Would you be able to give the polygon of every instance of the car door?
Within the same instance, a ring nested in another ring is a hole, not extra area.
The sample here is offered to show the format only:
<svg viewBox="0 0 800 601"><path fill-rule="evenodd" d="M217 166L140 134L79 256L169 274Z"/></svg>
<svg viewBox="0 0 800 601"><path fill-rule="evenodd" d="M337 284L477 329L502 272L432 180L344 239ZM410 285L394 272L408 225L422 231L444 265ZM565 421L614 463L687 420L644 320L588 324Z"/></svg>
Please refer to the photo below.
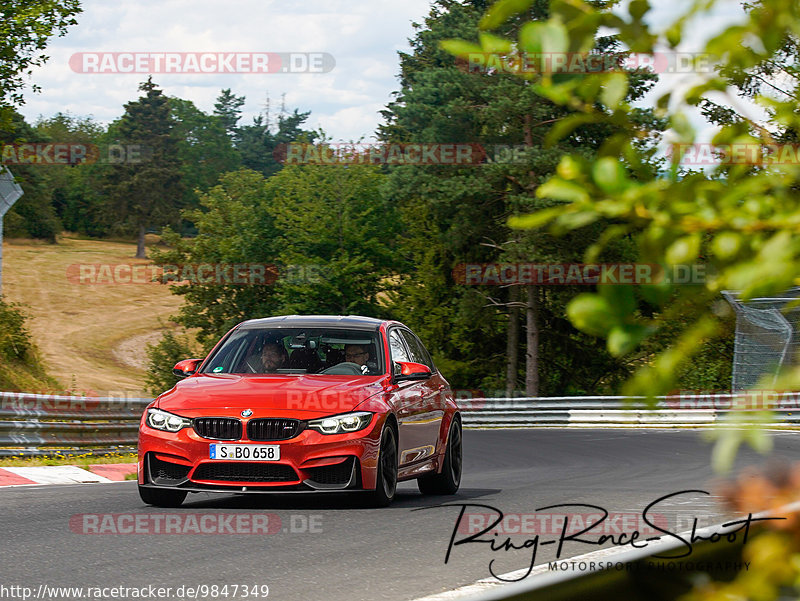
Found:
<svg viewBox="0 0 800 601"><path fill-rule="evenodd" d="M432 374L430 378L419 382L419 389L421 405L416 413L416 423L420 429L420 437L424 439L426 448L431 447L435 450L439 437L442 423L445 413L445 388L444 381L438 373L427 350L417 336L409 330L401 328L400 333L404 340L412 361L425 365L431 370Z"/></svg>
<svg viewBox="0 0 800 601"><path fill-rule="evenodd" d="M430 386L427 380L406 380L397 383L397 389L394 393L396 414L399 433L400 467L408 466L431 458L436 453L435 438L431 438L430 429L425 402L430 400ZM406 341L402 328L391 328L388 334L392 365L400 361L415 361Z"/></svg>
<svg viewBox="0 0 800 601"><path fill-rule="evenodd" d="M420 420L423 409L422 397L424 389L424 381L411 380L397 382L397 388L392 395L398 422L399 438L399 464L401 468L422 460L431 455L431 451L427 448L430 444L423 425ZM394 327L388 331L388 337L392 369L397 362L407 362L412 361L411 355L399 328Z"/></svg>

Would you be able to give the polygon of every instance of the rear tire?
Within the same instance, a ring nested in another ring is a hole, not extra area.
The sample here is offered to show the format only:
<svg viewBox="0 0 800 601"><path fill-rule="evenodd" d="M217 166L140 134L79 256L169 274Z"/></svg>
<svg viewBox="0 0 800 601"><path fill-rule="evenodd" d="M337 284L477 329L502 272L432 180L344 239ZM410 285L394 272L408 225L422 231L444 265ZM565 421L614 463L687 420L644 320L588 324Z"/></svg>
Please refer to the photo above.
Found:
<svg viewBox="0 0 800 601"><path fill-rule="evenodd" d="M461 479L463 458L462 449L462 430L460 420L456 418L451 424L448 436L445 457L441 472L430 474L420 477L417 481L418 487L421 493L427 495L451 495L456 493L459 488Z"/></svg>
<svg viewBox="0 0 800 601"><path fill-rule="evenodd" d="M150 488L139 485L139 494L143 502L150 505L167 508L180 506L183 502L187 495L186 491Z"/></svg>
<svg viewBox="0 0 800 601"><path fill-rule="evenodd" d="M396 493L398 473L398 464L397 441L395 431L390 425L386 424L382 433L378 461L378 466L375 491L370 493L370 505L377 507L385 507L391 504L394 499Z"/></svg>

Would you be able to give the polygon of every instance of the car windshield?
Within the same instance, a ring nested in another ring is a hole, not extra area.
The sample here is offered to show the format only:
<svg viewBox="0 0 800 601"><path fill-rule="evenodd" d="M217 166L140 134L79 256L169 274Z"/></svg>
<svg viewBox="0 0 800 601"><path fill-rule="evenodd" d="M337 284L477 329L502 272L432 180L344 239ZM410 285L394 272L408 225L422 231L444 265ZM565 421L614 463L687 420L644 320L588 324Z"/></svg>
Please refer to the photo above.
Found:
<svg viewBox="0 0 800 601"><path fill-rule="evenodd" d="M202 369L202 373L223 374L319 374L369 376L381 375L385 372L378 332L330 328L242 328L234 331L217 350Z"/></svg>

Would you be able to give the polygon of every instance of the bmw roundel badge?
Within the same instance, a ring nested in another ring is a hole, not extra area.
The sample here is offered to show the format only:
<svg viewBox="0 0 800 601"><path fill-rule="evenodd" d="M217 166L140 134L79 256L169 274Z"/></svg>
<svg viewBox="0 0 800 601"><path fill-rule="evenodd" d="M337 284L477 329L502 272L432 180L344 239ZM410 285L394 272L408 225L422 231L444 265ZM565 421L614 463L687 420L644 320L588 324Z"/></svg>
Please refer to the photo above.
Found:
<svg viewBox="0 0 800 601"><path fill-rule="evenodd" d="M253 414L252 410L248 409L241 411L241 416L244 417L249 417Z"/></svg>

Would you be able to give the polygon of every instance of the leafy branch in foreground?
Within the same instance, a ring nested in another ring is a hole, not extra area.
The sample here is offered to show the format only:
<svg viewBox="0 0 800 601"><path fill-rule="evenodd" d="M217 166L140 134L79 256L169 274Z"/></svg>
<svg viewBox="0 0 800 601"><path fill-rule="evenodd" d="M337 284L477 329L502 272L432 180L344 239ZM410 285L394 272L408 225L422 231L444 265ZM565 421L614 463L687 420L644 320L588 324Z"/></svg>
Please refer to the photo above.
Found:
<svg viewBox="0 0 800 601"><path fill-rule="evenodd" d="M764 0L746 8L740 21L710 38L698 55L692 87L675 87L656 100L657 114L668 120L673 144L666 169L653 174L650 155L641 147L647 132L637 120L637 109L624 98L636 71L620 67L579 73L548 69L518 69L517 73L542 97L576 111L553 128L551 144L585 123L612 123L618 131L607 139L594 161L568 154L562 157L556 173L536 189L536 197L554 200L555 206L510 221L517 228L545 228L557 235L599 222L607 223L602 235L586 250L585 261L594 262L611 242L627 236L635 239L639 262L658 265L671 274L677 266L703 264L707 278L688 286L664 281L635 286L598 286L598 292L579 295L569 304L567 314L576 328L606 338L609 352L618 357L632 352L669 322L682 321L677 343L637 370L625 388L626 393L652 396L670 391L677 373L715 333L727 312L718 301L721 290L741 290L741 299L778 294L795 284L800 270L800 181L800 160L786 160L780 142L788 132L800 132L796 79L790 94L753 93L751 98L767 112L770 121L762 125L743 118L724 124L712 139L714 147L728 149L729 157L704 171L688 172L680 165L686 153L695 151L697 138L688 115L690 108L730 90L732 73L755 72L786 55L787 41L800 39L800 5L786 0ZM551 0L548 20L527 22L520 27L517 39L505 39L490 33L507 20L524 18L531 1L501 0L491 7L481 23L480 45L459 40L447 40L442 46L461 58L498 53L506 65L525 65L524 56L585 56L602 32L609 32L632 53L652 55L677 48L690 22L713 8L715 1L698 1L661 32L649 25L650 4L644 0L632 0L623 14L614 3L599 4L573 0ZM712 62L716 69L704 69L698 59Z"/></svg>

